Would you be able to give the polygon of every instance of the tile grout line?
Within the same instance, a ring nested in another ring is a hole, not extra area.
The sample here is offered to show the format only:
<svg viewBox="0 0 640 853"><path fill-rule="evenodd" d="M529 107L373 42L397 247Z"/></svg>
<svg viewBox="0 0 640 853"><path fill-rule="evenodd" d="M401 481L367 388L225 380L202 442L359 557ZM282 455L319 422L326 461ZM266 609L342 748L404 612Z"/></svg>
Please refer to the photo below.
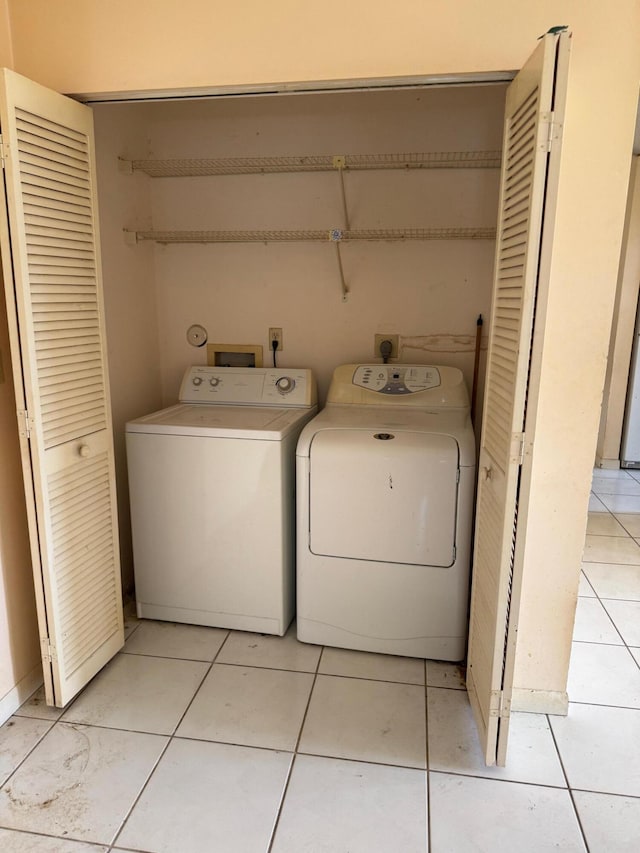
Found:
<svg viewBox="0 0 640 853"><path fill-rule="evenodd" d="M619 519L615 513L611 513L616 520L623 528L628 536L634 540L638 538L633 535L628 529L625 525L625 523ZM638 515L638 513L620 513L618 514L633 515Z"/></svg>
<svg viewBox="0 0 640 853"><path fill-rule="evenodd" d="M54 720L26 715L11 714L12 717L16 716L20 719L27 719L36 720L45 723L50 722L51 724L47 730L37 739L32 748L28 751L3 782L1 788L4 789L10 782L14 776L36 749L53 730L58 724L63 722L62 717L67 710L70 709L85 688L83 688L72 700L65 708L61 709L60 715ZM0 827L11 831L32 834L47 838L53 838L63 840L70 840L60 836L9 827L4 827L0 825ZM20 710L41 687L38 687L22 704L17 710ZM100 845L106 847L107 853L111 848L110 843ZM129 637L137 629L138 625L130 632Z"/></svg>
<svg viewBox="0 0 640 853"><path fill-rule="evenodd" d="M622 602L636 604L640 604L640 599L619 597L617 598L610 596L598 596L598 593L594 590L594 597L597 597L601 603L605 606L604 602ZM640 566L631 566L634 568L640 568ZM586 598L588 596L581 596ZM619 563L614 565L620 565Z"/></svg>
<svg viewBox="0 0 640 853"><path fill-rule="evenodd" d="M570 705L576 705L600 708L607 708L624 710L635 711L640 711L640 707L636 706L636 707L627 705L607 704L595 702L589 702L574 700L570 700Z"/></svg>
<svg viewBox="0 0 640 853"><path fill-rule="evenodd" d="M154 737L168 737L160 734L123 729L118 729L68 721L64 721L61 717L56 720L28 754L13 771L2 786L3 789L13 776L31 754L42 742L47 735L59 724L72 727L79 727L87 729L99 729L111 731L121 731L136 734L145 734ZM27 834L35 834L43 837L104 847L107 853L111 850L124 824L120 826L111 842L88 841L83 839L68 837L5 826L0 824L0 828ZM148 782L169 745L170 738L154 764L145 783L134 803L135 805ZM69 708L76 701L77 695L70 704ZM78 693L79 697L85 688ZM130 810L124 819L127 820Z"/></svg>
<svg viewBox="0 0 640 853"><path fill-rule="evenodd" d="M216 660L215 665L220 666L264 670L275 672L286 672L313 675L317 669L298 669L279 666L270 666L237 662ZM396 684L418 687L422 686L422 682L410 681L400 679L380 678L369 675L352 675L336 672L325 671L317 674L340 678L359 680L372 681L377 683ZM146 653L126 652L121 652L117 654L125 654L138 657L149 657L154 659L182 661L196 663L209 663L209 661L194 658L168 657L164 655L154 655Z"/></svg>
<svg viewBox="0 0 640 853"><path fill-rule="evenodd" d="M574 813L587 853L589 853L589 845L575 801L565 766L553 728L551 724L550 714L545 715L561 768L563 774L566 782L567 789L571 802Z"/></svg>
<svg viewBox="0 0 640 853"><path fill-rule="evenodd" d="M49 834L37 830L0 826L0 829L19 834L52 840L56 840L65 841L74 845L79 844L83 844L96 847L96 849L103 847L105 849L105 853L109 853L110 849L109 843L105 844L99 842L85 841L64 836Z"/></svg>
<svg viewBox="0 0 640 853"><path fill-rule="evenodd" d="M613 618L607 609L603 601L633 601L628 599L614 599L601 597L595 588L590 582L585 572L584 574L590 587L593 589L596 599L601 606L614 629L620 638L623 647L627 649L633 661L640 667L640 665L631 651L629 646ZM625 529L626 537L613 537L616 538L628 538L635 542L634 537L626 530L614 513L610 511L611 516ZM630 566L637 564L620 563L610 562L606 563L595 563L602 565L602 564ZM619 644L600 644L596 642L595 644L602 645L611 645L619 647ZM572 642L592 642L590 641L574 641ZM586 561L590 563L596 561Z"/></svg>
<svg viewBox="0 0 640 853"><path fill-rule="evenodd" d="M621 631L618 627L615 621L607 609L602 600L598 597L599 602L607 616L621 640L624 647L629 651L629 646L626 640Z"/></svg>
<svg viewBox="0 0 640 853"><path fill-rule="evenodd" d="M216 666L234 666L255 669L266 669L272 671L299 672L313 674L314 670L291 669L286 667L270 666L238 662L222 661L216 659L214 662ZM153 659L183 661L197 663L212 663L209 660L161 655L157 655L146 653L138 653L126 652L127 655L134 657L149 657Z"/></svg>
<svg viewBox="0 0 640 853"><path fill-rule="evenodd" d="M431 851L432 847L431 830L431 791L429 761L429 729L428 706L429 689L427 671L427 661L425 658L424 663L424 677L425 688L424 692L425 700L425 752L426 768L425 772L426 796L426 847L427 851Z"/></svg>
<svg viewBox="0 0 640 853"><path fill-rule="evenodd" d="M193 703L203 684L210 672L219 654L229 638L231 631L228 629L227 634L214 656L193 694L184 711L174 727L173 731L169 736L166 744L152 768L134 801L126 813L110 844L109 850L113 849L117 842L133 812L147 788L161 761L170 746L174 740L176 732Z"/></svg>
<svg viewBox="0 0 640 853"><path fill-rule="evenodd" d="M466 773L459 770L447 769L435 769L429 772L436 774L446 776L452 776L463 779L473 779L494 782L505 785L516 785L534 788L544 788L556 791L568 791L568 785L564 785L536 782L528 781L520 779L507 778L489 775L480 775L477 773Z"/></svg>
<svg viewBox="0 0 640 853"><path fill-rule="evenodd" d="M635 601L631 599L620 599L604 598L600 596L595 588L593 588L597 600L605 612L622 642L622 646L628 651L631 658L640 669L640 663L631 651L631 648L636 648L629 645L603 602L608 601ZM619 648L622 647L618 644L605 644L593 643L597 645L612 645ZM612 565L634 565L632 564L609 564ZM587 641L573 641L576 642L589 642Z"/></svg>
<svg viewBox="0 0 640 853"><path fill-rule="evenodd" d="M341 762L372 765L376 767L391 768L423 773L425 772L424 766L392 763L379 760L359 758L354 758L324 753L304 751L298 751L295 755L317 758L324 758Z"/></svg>
<svg viewBox="0 0 640 853"><path fill-rule="evenodd" d="M603 598L588 577L585 568L584 562L598 566L608 564L612 565L629 566L638 565L631 563L619 563L615 559L606 561L583 560L582 571L590 587L593 591L596 599L606 614L622 642L622 646L614 644L591 643L595 645L605 645L617 648L626 648L632 659L640 668L640 663L636 660L617 625L604 604L605 599L613 601L627 599L609 599ZM553 728L547 715L550 730L563 773L565 776L572 804L587 851L589 847L580 816L576 805L573 788L569 784L568 778ZM608 515L614 519L624 530L625 536L615 537L622 539L628 538L636 544L640 544L618 517L620 513L611 509L605 502L600 500L600 495L593 492L594 496L605 506ZM596 703L572 703L600 707L626 707L624 706L599 705ZM596 793L607 793L605 792L592 792ZM638 710L632 708L628 710Z"/></svg>
<svg viewBox="0 0 640 853"><path fill-rule="evenodd" d="M34 745L20 761L17 766L13 769L2 783L0 789L4 789L10 782L15 774L33 752L42 742L53 729L59 719L52 722L52 725L39 737ZM19 719L37 719L41 722L51 722L47 720L42 720L39 718L26 718L22 717ZM9 722L14 715L13 715L3 724L2 728Z"/></svg>
<svg viewBox="0 0 640 853"><path fill-rule="evenodd" d="M285 782L273 826L266 853L271 853L279 825L285 801L295 764L299 753L298 752L301 739L319 672L320 664L326 646L322 646L317 662L313 680L302 719Z"/></svg>
<svg viewBox="0 0 640 853"><path fill-rule="evenodd" d="M398 680L384 679L363 675L350 675L333 672L320 672L318 668L314 670L286 669L278 667L271 667L229 662L217 662L218 666L240 667L244 668L298 673L305 674L313 674L353 680L359 680L372 681L376 683L399 684L410 686L421 687L420 683ZM321 654L319 662L322 656Z"/></svg>
<svg viewBox="0 0 640 853"><path fill-rule="evenodd" d="M607 791L601 791L578 787L571 789L577 793L582 793L595 794L610 797L616 797L622 799L640 800L640 795Z"/></svg>
<svg viewBox="0 0 640 853"><path fill-rule="evenodd" d="M35 750L54 729L60 723L62 723L62 716L74 703L84 688L83 688L61 712L57 719L51 721L38 718L29 717L28 719L37 719L43 722L52 722L52 724L42 736L38 740L31 750L23 758L6 779L2 785L2 790L6 787L17 772L24 764ZM68 840L63 837L54 835L48 835L44 833L36 833L48 838L54 838L64 840ZM11 827L1 827L14 831L29 832L26 830L17 830ZM105 845L109 850L109 842ZM39 686L34 693L40 689Z"/></svg>
<svg viewBox="0 0 640 853"><path fill-rule="evenodd" d="M131 806L127 811L115 833L109 845L109 851L117 844L119 838L123 831L133 811L139 802L150 782L159 764L165 755L169 747L173 740L173 736L168 736L167 741L165 745L150 771L134 800Z"/></svg>
<svg viewBox="0 0 640 853"><path fill-rule="evenodd" d="M582 596L578 593L578 598L586 598L597 597L596 591L584 570L584 560L581 564L580 574L581 578L583 577L587 585L592 592L594 596Z"/></svg>
<svg viewBox="0 0 640 853"><path fill-rule="evenodd" d="M0 829L4 829L8 831L20 833L27 835L35 835L46 838L51 839L67 841L77 839L70 839L63 836L55 835L33 830L7 826L0 824ZM25 757L5 781L2 786L3 789L13 776L35 749L44 739L49 732L53 730L54 726L60 720L56 720L53 724L38 741L30 752ZM108 843L100 846L106 846L107 853L109 853L110 847ZM84 842L87 843L95 843L93 842Z"/></svg>

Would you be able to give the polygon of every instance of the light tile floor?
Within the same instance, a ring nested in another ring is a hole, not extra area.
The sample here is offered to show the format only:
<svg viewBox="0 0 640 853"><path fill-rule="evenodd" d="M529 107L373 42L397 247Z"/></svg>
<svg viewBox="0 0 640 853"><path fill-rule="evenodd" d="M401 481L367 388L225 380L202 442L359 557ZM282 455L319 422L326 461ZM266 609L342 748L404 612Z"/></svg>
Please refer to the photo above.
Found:
<svg viewBox="0 0 640 853"><path fill-rule="evenodd" d="M129 619L126 647L64 711L45 707L40 690L0 730L0 850L15 853L92 853L115 851L154 853L393 853L542 853L553 850L616 853L640 850L640 543L640 472L597 471L594 479L569 682L570 712L567 718L513 714L507 768L484 767L460 668L451 665L298 644L293 628L284 638Z"/></svg>

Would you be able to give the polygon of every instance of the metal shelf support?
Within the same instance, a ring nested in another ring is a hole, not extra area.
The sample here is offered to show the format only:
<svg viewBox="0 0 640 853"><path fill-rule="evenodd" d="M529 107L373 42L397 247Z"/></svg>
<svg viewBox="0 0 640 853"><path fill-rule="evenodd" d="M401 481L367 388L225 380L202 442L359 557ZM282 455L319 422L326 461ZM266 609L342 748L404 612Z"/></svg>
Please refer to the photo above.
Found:
<svg viewBox="0 0 640 853"><path fill-rule="evenodd" d="M346 283L340 247L344 232L340 229L332 229L330 233L330 239L334 242L341 284L342 294L342 302L348 301L349 289Z"/></svg>

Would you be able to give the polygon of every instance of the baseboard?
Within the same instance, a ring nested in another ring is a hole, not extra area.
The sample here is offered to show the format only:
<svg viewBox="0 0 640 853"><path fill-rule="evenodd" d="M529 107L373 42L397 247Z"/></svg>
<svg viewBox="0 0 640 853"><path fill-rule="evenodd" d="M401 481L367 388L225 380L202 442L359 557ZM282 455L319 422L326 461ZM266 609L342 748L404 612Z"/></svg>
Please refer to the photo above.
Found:
<svg viewBox="0 0 640 853"><path fill-rule="evenodd" d="M513 688L511 704L511 710L516 711L567 716L569 700L567 692Z"/></svg>
<svg viewBox="0 0 640 853"><path fill-rule="evenodd" d="M12 716L37 688L43 684L43 678L42 667L40 664L35 668L7 693L0 700L0 726Z"/></svg>
<svg viewBox="0 0 640 853"><path fill-rule="evenodd" d="M620 469L620 459L604 458L596 455L595 464L595 468L615 470Z"/></svg>

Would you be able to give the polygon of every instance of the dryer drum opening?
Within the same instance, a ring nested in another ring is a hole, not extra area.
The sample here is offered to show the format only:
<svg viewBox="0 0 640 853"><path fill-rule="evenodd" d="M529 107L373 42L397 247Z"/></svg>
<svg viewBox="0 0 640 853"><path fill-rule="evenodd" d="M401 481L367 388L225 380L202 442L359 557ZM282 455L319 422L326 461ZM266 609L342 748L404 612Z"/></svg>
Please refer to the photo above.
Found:
<svg viewBox="0 0 640 853"><path fill-rule="evenodd" d="M378 433L373 436L376 439L384 441L391 440L395 438L396 437L392 434L386 433Z"/></svg>

